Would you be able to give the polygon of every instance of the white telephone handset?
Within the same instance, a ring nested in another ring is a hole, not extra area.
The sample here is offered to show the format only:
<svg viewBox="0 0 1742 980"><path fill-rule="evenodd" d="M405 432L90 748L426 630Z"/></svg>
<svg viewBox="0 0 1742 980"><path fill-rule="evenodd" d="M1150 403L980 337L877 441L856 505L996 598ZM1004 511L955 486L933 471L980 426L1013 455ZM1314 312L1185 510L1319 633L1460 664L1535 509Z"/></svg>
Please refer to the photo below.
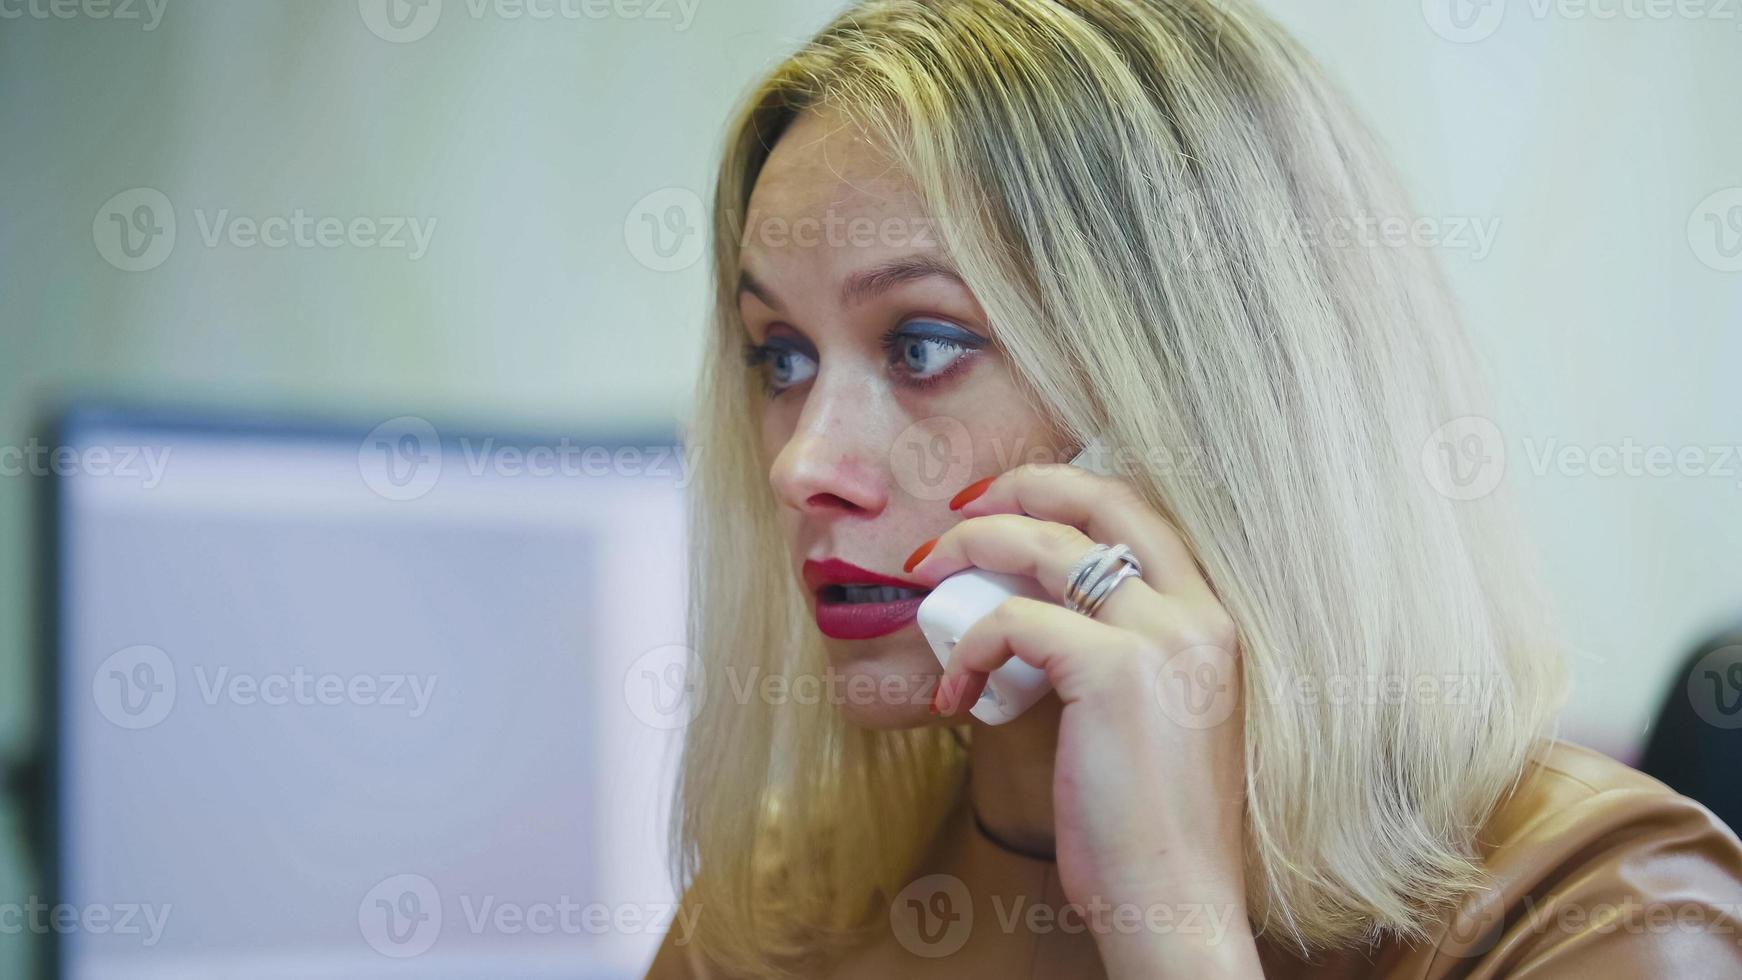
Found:
<svg viewBox="0 0 1742 980"><path fill-rule="evenodd" d="M1028 577L969 568L950 576L938 584L916 609L917 624L941 664L947 664L956 643L973 624L1008 598L1017 595L1055 602L1036 580ZM1043 698L1052 687L1043 671L1014 657L990 675L985 689L969 713L989 726L1009 722ZM1100 440L1091 439L1068 463L1104 475L1112 475Z"/></svg>

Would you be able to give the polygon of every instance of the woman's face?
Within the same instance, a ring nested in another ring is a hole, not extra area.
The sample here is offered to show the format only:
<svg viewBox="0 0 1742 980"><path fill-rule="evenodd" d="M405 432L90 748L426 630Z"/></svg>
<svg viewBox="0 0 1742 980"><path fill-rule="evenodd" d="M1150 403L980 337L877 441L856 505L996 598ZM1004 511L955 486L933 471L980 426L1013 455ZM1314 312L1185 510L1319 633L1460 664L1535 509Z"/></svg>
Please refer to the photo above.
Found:
<svg viewBox="0 0 1742 980"><path fill-rule="evenodd" d="M1023 463L1066 459L1059 435L1022 395L975 295L953 274L936 226L908 181L890 158L839 117L804 112L778 141L755 186L748 208L738 303L748 334L748 353L768 388L762 403L762 455L781 511L793 573L801 580L831 659L821 692L860 725L896 728L929 722L930 684L941 669L913 620L924 588L903 574L903 562L914 549L956 522L948 501L966 484Z"/></svg>

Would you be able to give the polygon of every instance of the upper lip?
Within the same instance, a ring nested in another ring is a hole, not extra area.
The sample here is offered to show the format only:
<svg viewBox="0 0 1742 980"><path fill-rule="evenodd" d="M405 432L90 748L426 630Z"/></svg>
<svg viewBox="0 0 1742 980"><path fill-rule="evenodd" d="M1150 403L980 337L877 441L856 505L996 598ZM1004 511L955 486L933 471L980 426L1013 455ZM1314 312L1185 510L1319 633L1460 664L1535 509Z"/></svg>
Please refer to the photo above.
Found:
<svg viewBox="0 0 1742 980"><path fill-rule="evenodd" d="M881 585L929 591L929 587L921 583L876 573L837 558L828 558L821 560L805 560L802 567L802 576L807 588L813 593L827 585Z"/></svg>

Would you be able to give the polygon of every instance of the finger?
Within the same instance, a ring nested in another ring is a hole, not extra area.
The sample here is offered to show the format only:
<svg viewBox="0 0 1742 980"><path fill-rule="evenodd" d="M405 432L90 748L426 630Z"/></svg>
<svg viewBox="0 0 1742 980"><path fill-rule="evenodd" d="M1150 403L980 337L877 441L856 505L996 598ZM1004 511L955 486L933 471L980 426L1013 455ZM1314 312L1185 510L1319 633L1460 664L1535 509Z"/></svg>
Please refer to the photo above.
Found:
<svg viewBox="0 0 1742 980"><path fill-rule="evenodd" d="M1096 543L1075 527L1019 514L997 514L965 520L946 531L918 563L908 569L909 573L931 584L968 567L1034 578L1056 602L1063 603L1067 584L1077 565ZM1124 582L1113 593L1137 591L1152 592L1138 580L1134 589Z"/></svg>
<svg viewBox="0 0 1742 980"><path fill-rule="evenodd" d="M1122 660L1121 654L1137 654L1143 642L1137 634L1069 611L1057 605L1016 595L1002 603L971 626L957 643L939 683L938 713L948 716L974 704L989 674L1015 657L1045 672L1053 687L1067 704L1079 698L1093 672L1107 670Z"/></svg>
<svg viewBox="0 0 1742 980"><path fill-rule="evenodd" d="M1025 464L999 474L984 491L959 508L964 517L1009 513L1024 513L1041 520L1066 524L1079 528L1095 541L1127 544L1143 566L1143 578L1160 592L1201 599L1213 595L1182 535L1128 481L1064 464Z"/></svg>

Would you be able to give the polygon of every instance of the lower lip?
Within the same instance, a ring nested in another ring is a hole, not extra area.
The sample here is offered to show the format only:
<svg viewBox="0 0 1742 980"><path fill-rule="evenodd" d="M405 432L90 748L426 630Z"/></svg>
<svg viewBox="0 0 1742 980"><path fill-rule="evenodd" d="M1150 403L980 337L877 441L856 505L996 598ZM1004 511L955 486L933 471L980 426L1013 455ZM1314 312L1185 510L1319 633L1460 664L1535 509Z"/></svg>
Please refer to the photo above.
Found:
<svg viewBox="0 0 1742 980"><path fill-rule="evenodd" d="M820 631L829 638L850 640L874 638L895 632L914 622L917 609L923 600L924 595L887 602L869 603L826 602L818 598L815 607L815 618Z"/></svg>

